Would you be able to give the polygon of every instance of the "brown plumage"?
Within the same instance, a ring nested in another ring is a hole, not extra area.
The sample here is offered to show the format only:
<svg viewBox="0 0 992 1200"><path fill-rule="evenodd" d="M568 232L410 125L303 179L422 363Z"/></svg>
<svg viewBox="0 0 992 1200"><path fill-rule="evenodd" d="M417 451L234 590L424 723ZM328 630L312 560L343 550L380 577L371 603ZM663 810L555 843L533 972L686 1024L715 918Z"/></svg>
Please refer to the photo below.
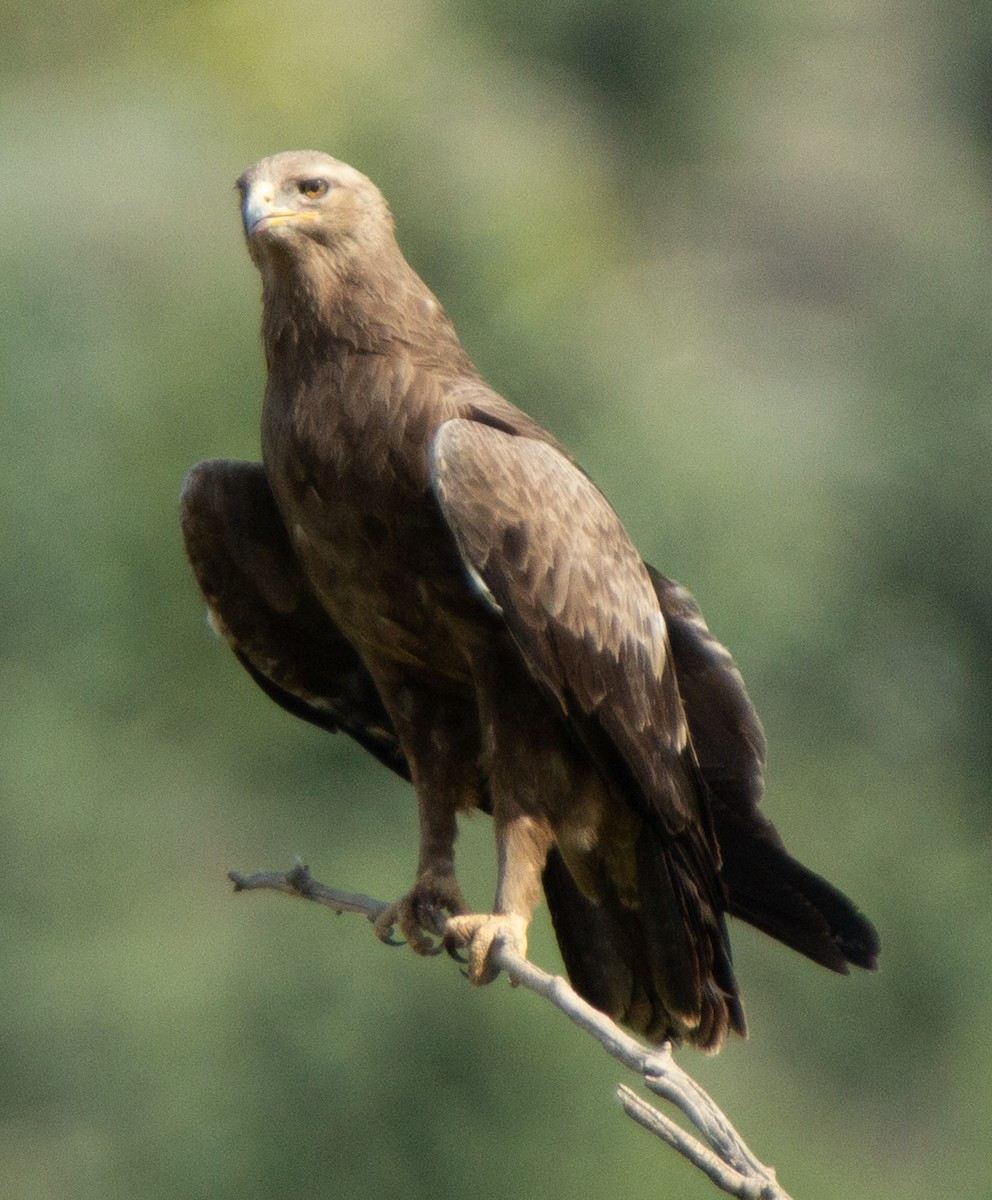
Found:
<svg viewBox="0 0 992 1200"><path fill-rule="evenodd" d="M526 950L526 930L543 885L569 976L586 999L654 1040L681 1039L711 1050L745 1027L724 921L730 911L833 970L876 965L876 931L839 892L789 857L772 825L759 813L764 755L763 733L729 653L711 636L690 594L643 563L608 502L549 434L491 390L476 373L442 308L400 254L385 199L365 176L322 153L292 152L261 161L239 179L246 239L263 281L263 337L269 374L262 420L263 464L207 462L192 469L183 488L182 520L187 552L217 628L260 687L288 710L329 730L342 729L414 785L420 812L420 850L414 886L377 924L382 937L397 925L416 951L433 949L432 934L468 948L471 978L482 983L493 976L489 952L496 936ZM493 813L498 851L497 891L492 913L469 913L454 876L456 814L477 807Z"/></svg>

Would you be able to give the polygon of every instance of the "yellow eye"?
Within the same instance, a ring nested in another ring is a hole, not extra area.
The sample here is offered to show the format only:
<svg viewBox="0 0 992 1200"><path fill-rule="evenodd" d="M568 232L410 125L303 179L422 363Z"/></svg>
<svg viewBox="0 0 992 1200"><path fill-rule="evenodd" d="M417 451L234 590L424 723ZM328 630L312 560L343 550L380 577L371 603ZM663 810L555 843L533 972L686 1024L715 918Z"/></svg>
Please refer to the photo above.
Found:
<svg viewBox="0 0 992 1200"><path fill-rule="evenodd" d="M326 195L329 189L329 184L327 180L319 178L300 180L297 186L299 193L308 199L317 199Z"/></svg>

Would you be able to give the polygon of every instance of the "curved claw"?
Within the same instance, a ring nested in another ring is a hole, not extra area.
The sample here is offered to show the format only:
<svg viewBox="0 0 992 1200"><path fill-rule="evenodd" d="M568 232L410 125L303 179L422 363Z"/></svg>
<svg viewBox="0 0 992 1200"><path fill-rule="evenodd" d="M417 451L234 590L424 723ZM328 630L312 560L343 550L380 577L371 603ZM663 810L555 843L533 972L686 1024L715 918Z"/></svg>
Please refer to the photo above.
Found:
<svg viewBox="0 0 992 1200"><path fill-rule="evenodd" d="M435 956L442 952L443 947L429 937L424 935L417 922L402 915L400 921L401 930L404 935L404 941L396 944L406 944L417 954L422 957Z"/></svg>
<svg viewBox="0 0 992 1200"><path fill-rule="evenodd" d="M383 944L391 946L400 946L406 944L404 939L397 939L394 935L397 914L394 907L385 910L375 917L370 918L374 934Z"/></svg>
<svg viewBox="0 0 992 1200"><path fill-rule="evenodd" d="M469 961L467 957L462 954L460 946L446 937L444 940L443 947L449 957L461 966L466 967ZM467 974L463 969L462 974Z"/></svg>

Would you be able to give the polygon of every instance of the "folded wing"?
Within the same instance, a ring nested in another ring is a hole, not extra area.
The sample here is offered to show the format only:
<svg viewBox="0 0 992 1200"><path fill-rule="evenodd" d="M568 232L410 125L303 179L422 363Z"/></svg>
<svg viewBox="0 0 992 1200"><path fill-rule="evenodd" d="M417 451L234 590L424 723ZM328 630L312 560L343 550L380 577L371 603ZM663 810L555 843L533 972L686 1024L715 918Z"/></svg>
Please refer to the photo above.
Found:
<svg viewBox="0 0 992 1200"><path fill-rule="evenodd" d="M661 609L648 572L610 505L585 475L553 445L461 418L445 422L434 439L432 477L442 514L452 531L467 570L484 599L501 616L533 678L559 709L572 737L579 739L603 782L609 807L603 821L626 825L630 808L640 824L629 872L637 878L637 898L626 907L639 914L640 943L651 975L644 986L661 1000L676 1032L704 1046L717 1046L729 1028L744 1030L723 919L727 901L719 872L719 855L701 775L692 750ZM575 929L579 938L588 921L567 921L556 915L556 930ZM583 957L580 947L562 944L567 964ZM614 927L626 924L618 910Z"/></svg>

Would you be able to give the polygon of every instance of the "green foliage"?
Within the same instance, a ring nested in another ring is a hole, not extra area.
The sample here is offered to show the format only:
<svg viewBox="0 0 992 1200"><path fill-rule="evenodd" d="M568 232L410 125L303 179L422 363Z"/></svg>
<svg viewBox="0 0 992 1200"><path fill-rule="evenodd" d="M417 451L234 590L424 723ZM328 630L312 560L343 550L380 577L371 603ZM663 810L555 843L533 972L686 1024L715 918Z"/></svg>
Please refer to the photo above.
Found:
<svg viewBox="0 0 992 1200"><path fill-rule="evenodd" d="M490 381L564 437L608 493L647 557L694 589L714 629L733 647L766 722L771 745L768 808L797 854L853 894L881 927L884 963L878 977L830 978L745 929L734 931L753 1038L691 1065L797 1197L985 1197L989 1138L979 1087L989 1074L988 712L992 709L992 543L990 381L989 19L974 6L867 7L672 2L380 0L373 4L81 3L7 6L0 141L8 188L2 229L0 694L4 964L0 979L0 1193L25 1200L326 1195L364 1197L711 1196L710 1186L620 1118L609 1097L616 1071L534 999L498 986L474 993L449 964L382 949L363 926L270 898L230 896L225 870L285 865L299 852L325 880L390 897L409 884L415 851L413 798L356 749L293 723L258 694L206 628L180 549L175 496L186 468L201 457L254 456L262 372L256 335L258 283L244 252L230 183L247 163L276 150L311 144L365 168L389 195L407 254L440 296ZM466 890L482 906L491 890L490 828L480 817L465 831ZM537 929L534 957L554 964L552 938Z"/></svg>

